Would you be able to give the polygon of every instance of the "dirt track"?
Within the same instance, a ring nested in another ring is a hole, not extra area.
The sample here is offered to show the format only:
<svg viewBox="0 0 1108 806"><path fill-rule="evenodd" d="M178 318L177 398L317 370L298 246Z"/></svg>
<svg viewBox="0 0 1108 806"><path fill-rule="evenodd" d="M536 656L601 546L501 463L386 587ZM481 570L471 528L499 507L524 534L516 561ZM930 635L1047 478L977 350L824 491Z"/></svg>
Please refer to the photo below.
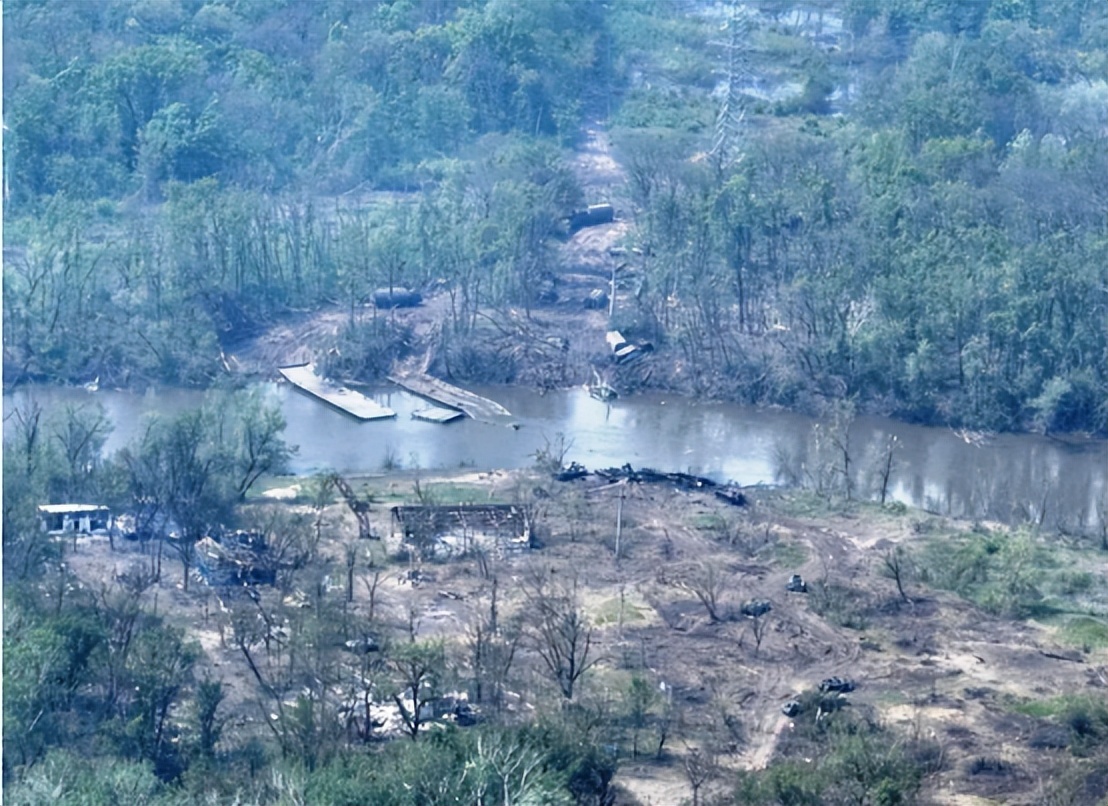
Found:
<svg viewBox="0 0 1108 806"><path fill-rule="evenodd" d="M682 779L680 760L690 747L713 747L723 768L762 768L793 728L780 709L784 702L833 674L858 681L850 707L870 710L885 723L938 740L945 753L947 794L986 794L1019 803L1042 759L1026 744L1034 723L1010 711L1011 702L1104 685L1105 652L1077 655L1055 645L1046 630L1030 624L992 618L954 596L909 586L910 604L901 601L892 582L881 574L883 553L891 546L916 540L909 517L884 513L793 515L790 501L769 493L747 510L726 506L707 493L678 491L664 484L628 485L624 492L620 562L614 556L613 532L620 491L593 478L561 484L514 473L479 473L451 479L449 485L471 485L475 499L509 500L538 486L549 494L538 500L545 548L528 554L492 558L491 572L499 577L504 614L526 608L518 583L539 568L579 582L582 603L596 627L601 661L585 690L617 706L631 674L642 674L664 693L679 716L661 762L645 758L624 765L619 778L641 803L669 803ZM407 581L406 565L384 565L377 612L399 633L406 630L413 612L418 635L459 642L489 590L475 559L424 563L430 581L415 587ZM163 583L155 589L159 610L199 638L214 673L231 685L238 723L246 725L260 716L242 657L219 634L229 628L217 598L197 579L187 594L181 589L179 563L167 553ZM71 566L93 588L141 558L132 551L111 553L101 540L82 539ZM848 592L854 615L819 611L814 594L787 593L783 583L796 571L808 581ZM522 656L519 709L538 707L550 693L531 656ZM719 621L712 621L694 593L696 575L707 566L719 571ZM773 606L760 647L756 645L752 620L735 614L742 601L767 598ZM341 544L355 533L353 519L337 506L323 552L337 559ZM1004 777L965 778L960 772L969 759L1002 757L1013 771ZM411 479L401 476L373 481L381 497L411 497ZM377 509L375 529L388 536L387 512ZM358 586L355 607L366 607L366 592ZM383 548L391 555L400 545L387 536Z"/></svg>
<svg viewBox="0 0 1108 806"><path fill-rule="evenodd" d="M624 245L631 231L630 208L625 201L623 171L613 157L607 132L599 123L584 131L583 144L569 160L589 203L611 200L617 207L617 219L612 223L580 229L562 241L551 240L555 254L557 302L535 308L527 315L511 309L483 311L484 338L510 344L521 339L537 343L551 337L569 340L570 368L566 382L574 385L590 379L590 357L607 357L604 333L608 326L606 311L586 311L583 300L595 289L609 291L612 270L628 259L613 257L611 250ZM272 377L277 365L317 360L334 349L342 328L351 320L387 315L411 331L413 338L407 363L424 371L432 363L437 346L437 335L450 319L450 296L444 289L426 293L421 307L379 313L367 305L354 309L339 305L309 313L292 314L225 356L230 370L246 374ZM542 353L515 355L524 366L524 382L544 381L542 367L534 368L545 360Z"/></svg>

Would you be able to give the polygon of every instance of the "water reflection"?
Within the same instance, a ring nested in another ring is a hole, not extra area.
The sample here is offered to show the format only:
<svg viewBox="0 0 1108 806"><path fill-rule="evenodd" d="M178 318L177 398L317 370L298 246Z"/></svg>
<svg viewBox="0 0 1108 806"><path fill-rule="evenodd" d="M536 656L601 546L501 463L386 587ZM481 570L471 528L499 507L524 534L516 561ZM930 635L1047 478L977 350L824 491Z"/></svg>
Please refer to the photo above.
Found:
<svg viewBox="0 0 1108 806"><path fill-rule="evenodd" d="M266 391L281 408L288 423L286 440L300 447L291 469L302 474L331 468L345 472L378 472L390 458L404 467L451 468L462 466L514 468L529 465L546 439L563 432L573 444L566 457L594 468L626 463L691 472L746 484L791 482L812 475L820 458L814 454L811 419L795 414L653 394L604 404L580 389L544 394L517 388L478 389L512 410L518 429L464 420L444 426L410 420L411 412L426 405L424 401L392 387L371 390L372 397L398 412L396 420L359 423L284 385L265 384ZM1103 440L1074 444L1034 435L998 435L976 443L947 429L917 427L877 417L857 417L850 431L852 483L859 495L877 496L889 438L897 439L888 495L893 499L944 514L1009 522L1032 520L1077 531L1096 528L1108 494L1108 446ZM139 435L145 414L172 414L200 404L202 393L164 388L143 394L103 390L93 395L81 388L25 387L3 397L5 414L33 398L46 408L97 401L104 406L116 427L105 448L112 453Z"/></svg>

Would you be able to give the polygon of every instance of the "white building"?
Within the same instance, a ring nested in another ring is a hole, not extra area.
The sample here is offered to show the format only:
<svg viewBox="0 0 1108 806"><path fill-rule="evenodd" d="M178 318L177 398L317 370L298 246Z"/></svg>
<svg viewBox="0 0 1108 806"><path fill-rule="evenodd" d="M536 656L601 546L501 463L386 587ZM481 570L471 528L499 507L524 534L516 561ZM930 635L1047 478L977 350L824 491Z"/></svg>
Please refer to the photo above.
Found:
<svg viewBox="0 0 1108 806"><path fill-rule="evenodd" d="M49 533L68 533L75 532L88 534L95 531L108 530L112 525L112 518L110 510L107 506L87 504L47 504L38 507L43 530Z"/></svg>

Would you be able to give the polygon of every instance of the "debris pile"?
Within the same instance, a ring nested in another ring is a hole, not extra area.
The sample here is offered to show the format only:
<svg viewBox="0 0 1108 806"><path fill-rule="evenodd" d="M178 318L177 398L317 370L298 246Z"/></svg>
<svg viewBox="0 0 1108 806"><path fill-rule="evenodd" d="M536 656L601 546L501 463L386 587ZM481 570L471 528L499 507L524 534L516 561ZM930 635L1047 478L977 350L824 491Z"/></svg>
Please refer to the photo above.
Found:
<svg viewBox="0 0 1108 806"><path fill-rule="evenodd" d="M196 544L196 565L201 577L212 587L222 587L258 585L275 585L277 569L268 554L268 547L264 533L237 531L220 536L207 536Z"/></svg>

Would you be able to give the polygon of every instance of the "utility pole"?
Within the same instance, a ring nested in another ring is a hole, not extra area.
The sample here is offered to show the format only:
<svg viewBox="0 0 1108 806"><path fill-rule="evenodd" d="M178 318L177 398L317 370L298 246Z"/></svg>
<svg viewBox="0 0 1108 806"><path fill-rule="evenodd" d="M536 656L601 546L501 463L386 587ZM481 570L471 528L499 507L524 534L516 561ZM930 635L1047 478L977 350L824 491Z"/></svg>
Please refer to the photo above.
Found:
<svg viewBox="0 0 1108 806"><path fill-rule="evenodd" d="M617 268L614 264L611 270L610 291L608 312L609 326L614 312L616 293L616 274Z"/></svg>
<svg viewBox="0 0 1108 806"><path fill-rule="evenodd" d="M617 515L615 539L615 557L617 568L620 564L621 556L622 513L626 492L626 485L620 488L620 494L617 506Z"/></svg>

